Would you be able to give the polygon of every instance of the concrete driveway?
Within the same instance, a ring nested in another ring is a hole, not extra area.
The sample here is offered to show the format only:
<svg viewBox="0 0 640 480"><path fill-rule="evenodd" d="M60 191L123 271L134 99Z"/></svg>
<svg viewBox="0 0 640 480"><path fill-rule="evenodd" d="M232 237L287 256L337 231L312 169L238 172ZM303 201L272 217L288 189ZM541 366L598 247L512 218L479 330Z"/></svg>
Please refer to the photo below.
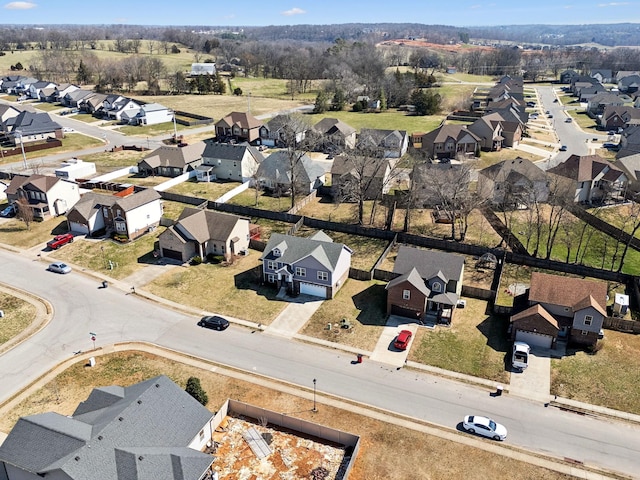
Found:
<svg viewBox="0 0 640 480"><path fill-rule="evenodd" d="M371 360L387 364L398 367L402 367L405 363L409 350L413 343L418 325L407 318L391 315L388 319L386 324L370 357ZM393 346L393 342L401 330L410 330L414 335L408 347L405 351L400 351Z"/></svg>
<svg viewBox="0 0 640 480"><path fill-rule="evenodd" d="M522 372L512 371L511 376L509 390L508 394L548 403L550 395L550 362L551 356L549 350L532 348L529 358L528 367Z"/></svg>

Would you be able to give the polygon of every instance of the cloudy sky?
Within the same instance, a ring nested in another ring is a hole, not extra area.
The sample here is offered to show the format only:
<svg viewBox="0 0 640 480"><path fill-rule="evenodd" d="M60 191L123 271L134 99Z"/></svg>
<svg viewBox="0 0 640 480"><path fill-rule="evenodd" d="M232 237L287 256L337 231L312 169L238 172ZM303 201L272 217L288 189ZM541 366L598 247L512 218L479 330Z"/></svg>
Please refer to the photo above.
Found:
<svg viewBox="0 0 640 480"><path fill-rule="evenodd" d="M540 0L495 0L486 2L477 0L320 0L239 0L226 2L209 0L111 0L105 3L83 0L50 0L12 1L0 0L0 24L116 24L243 26L313 24L400 22L470 26L528 24L570 24L640 22L640 1Z"/></svg>

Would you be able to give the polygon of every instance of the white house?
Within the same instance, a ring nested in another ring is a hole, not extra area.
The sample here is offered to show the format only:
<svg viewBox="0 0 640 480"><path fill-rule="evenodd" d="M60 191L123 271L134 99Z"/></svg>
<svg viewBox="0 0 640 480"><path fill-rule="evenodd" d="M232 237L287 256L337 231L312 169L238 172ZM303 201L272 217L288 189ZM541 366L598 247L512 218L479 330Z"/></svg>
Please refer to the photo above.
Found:
<svg viewBox="0 0 640 480"><path fill-rule="evenodd" d="M56 177L63 179L74 181L79 178L88 178L96 173L96 168L94 163L90 162L84 162L80 159L75 158L62 162L61 167L55 170Z"/></svg>
<svg viewBox="0 0 640 480"><path fill-rule="evenodd" d="M216 63L191 63L191 69L190 76L205 75L216 75Z"/></svg>
<svg viewBox="0 0 640 480"><path fill-rule="evenodd" d="M156 103L149 103L141 106L137 112L133 109L122 112L122 121L135 125L151 125L170 122L173 121L173 111L163 105Z"/></svg>
<svg viewBox="0 0 640 480"><path fill-rule="evenodd" d="M77 184L52 176L35 174L28 177L19 175L14 176L5 192L10 203L21 201L26 201L33 212L34 218L45 219L55 216L63 215L80 200L79 188Z"/></svg>

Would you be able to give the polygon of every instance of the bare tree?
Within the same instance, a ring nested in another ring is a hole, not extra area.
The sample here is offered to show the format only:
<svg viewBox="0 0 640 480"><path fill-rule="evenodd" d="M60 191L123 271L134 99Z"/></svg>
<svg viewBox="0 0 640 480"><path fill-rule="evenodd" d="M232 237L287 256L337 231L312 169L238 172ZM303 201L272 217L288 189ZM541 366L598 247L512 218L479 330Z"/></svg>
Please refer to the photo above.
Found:
<svg viewBox="0 0 640 480"><path fill-rule="evenodd" d="M34 219L34 214L32 208L31 208L27 199L22 197L17 200L17 212L16 214L17 218L24 222L28 230L30 230L30 226Z"/></svg>
<svg viewBox="0 0 640 480"><path fill-rule="evenodd" d="M620 256L620 262L617 271L621 272L632 240L635 238L636 234L640 228L640 204L636 202L635 199L629 204L629 212L624 216L625 220L625 224L622 226L622 230L629 229L629 237Z"/></svg>
<svg viewBox="0 0 640 480"><path fill-rule="evenodd" d="M548 260L551 256L555 240L560 227L564 219L568 213L568 207L573 204L573 194L566 189L566 184L554 175L549 175L549 203L550 209L547 220L547 235L545 257Z"/></svg>

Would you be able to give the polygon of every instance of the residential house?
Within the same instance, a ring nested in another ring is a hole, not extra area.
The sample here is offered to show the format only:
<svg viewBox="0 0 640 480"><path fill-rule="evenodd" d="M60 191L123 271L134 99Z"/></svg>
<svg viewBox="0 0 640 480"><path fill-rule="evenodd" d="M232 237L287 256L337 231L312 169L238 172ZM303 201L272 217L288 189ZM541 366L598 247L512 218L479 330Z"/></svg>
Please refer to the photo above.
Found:
<svg viewBox="0 0 640 480"><path fill-rule="evenodd" d="M514 130L507 128L506 123L519 123L523 130L524 130L529 119L529 115L525 108L519 106L511 105L510 107L498 109L488 108L484 115L491 120L498 120L504 122L503 127L505 131Z"/></svg>
<svg viewBox="0 0 640 480"><path fill-rule="evenodd" d="M595 79L599 82L603 84L605 83L609 83L613 82L613 74L611 69L595 69L590 72L590 76Z"/></svg>
<svg viewBox="0 0 640 480"><path fill-rule="evenodd" d="M23 144L41 141L51 138L63 138L63 133L61 125L53 121L48 113L34 113L26 111L22 111L17 116L8 118L3 124L2 131L6 132L10 135L12 143L16 146L22 143Z"/></svg>
<svg viewBox="0 0 640 480"><path fill-rule="evenodd" d="M11 105L5 104L0 104L0 129L10 118L14 118L19 115L21 111Z"/></svg>
<svg viewBox="0 0 640 480"><path fill-rule="evenodd" d="M410 178L412 185L412 196L413 205L418 208L432 208L441 205L443 201L439 186L442 182L453 183L467 189L470 182L470 170L463 165L448 163L427 163L429 162L416 165L410 174ZM438 178L438 182L433 180Z"/></svg>
<svg viewBox="0 0 640 480"><path fill-rule="evenodd" d="M169 478L173 480L194 480L211 478L214 456L204 452L207 443L212 441L212 433L216 428L213 414L168 377L162 375L127 387L111 386L94 388L86 400L80 403L71 415L48 412L19 418L0 448L0 469L5 480L37 480L42 477L72 480L84 480L93 478L116 480Z"/></svg>
<svg viewBox="0 0 640 480"><path fill-rule="evenodd" d="M48 103L53 103L57 101L57 91L56 87L47 87L49 88L44 88L39 91L38 96L38 101Z"/></svg>
<svg viewBox="0 0 640 480"><path fill-rule="evenodd" d="M64 180L54 176L36 174L29 176L17 175L13 177L5 192L10 203L21 201L26 201L33 213L34 218L44 220L56 216L63 215L79 201L80 197L79 187L76 183Z"/></svg>
<svg viewBox="0 0 640 480"><path fill-rule="evenodd" d="M469 131L475 134L480 140L480 148L485 151L500 151L502 148L504 140L502 122L498 120L492 120L484 116L467 127Z"/></svg>
<svg viewBox="0 0 640 480"><path fill-rule="evenodd" d="M108 94L106 98L103 103L103 111L105 112L116 109L118 104L126 101L126 97L116 94Z"/></svg>
<svg viewBox="0 0 640 480"><path fill-rule="evenodd" d="M292 175L291 160L289 156L289 152L283 150L272 153L261 162L257 170L256 175L259 185L262 187L275 192L287 192L291 190L293 181L297 193L305 195L309 194L313 190L324 184L326 172L325 167L321 164L312 160L308 155L304 154L300 157L296 155L293 167L293 177Z"/></svg>
<svg viewBox="0 0 640 480"><path fill-rule="evenodd" d="M429 158L436 159L452 159L460 157L474 157L477 151L479 151L482 139L468 129L467 125L442 125L436 129L423 135L421 140L422 150L428 154Z"/></svg>
<svg viewBox="0 0 640 480"><path fill-rule="evenodd" d="M332 239L320 230L312 236L307 238L273 233L261 257L263 264L263 277L264 281L286 290L290 295L304 294L327 299L333 298L348 277L351 261L352 251L344 244L334 243Z"/></svg>
<svg viewBox="0 0 640 480"><path fill-rule="evenodd" d="M615 76L613 80L613 83L618 83L622 78L633 75L640 75L640 71L629 71L619 70L621 71L617 71Z"/></svg>
<svg viewBox="0 0 640 480"><path fill-rule="evenodd" d="M357 146L373 152L380 152L380 156L384 158L399 158L406 154L408 147L409 139L406 131L393 130L373 129L362 128L357 138Z"/></svg>
<svg viewBox="0 0 640 480"><path fill-rule="evenodd" d="M216 136L219 141L229 141L254 143L259 140L260 132L260 128L264 123L246 112L232 112L215 123L215 128Z"/></svg>
<svg viewBox="0 0 640 480"><path fill-rule="evenodd" d="M91 96L95 94L93 91L84 89L77 89L66 92L60 101L65 106L74 108L78 108L78 104L83 98L87 96Z"/></svg>
<svg viewBox="0 0 640 480"><path fill-rule="evenodd" d="M30 86L40 81L39 79L32 77L22 77L17 83L14 89L14 93L20 96L24 96L24 99L28 98Z"/></svg>
<svg viewBox="0 0 640 480"><path fill-rule="evenodd" d="M67 83L62 83L53 88L55 89L54 97L54 101L60 102L62 103L66 94L80 89L81 88L73 84Z"/></svg>
<svg viewBox="0 0 640 480"><path fill-rule="evenodd" d="M531 274L530 288L521 296L515 298L514 307L518 310L510 319L510 334L512 340L525 342L534 347L549 348L554 347L558 339L565 339L570 343L594 347L600 333L606 313L607 283L535 272Z"/></svg>
<svg viewBox="0 0 640 480"><path fill-rule="evenodd" d="M615 165L624 172L628 180L628 190L634 194L640 193L640 153L636 153L616 160Z"/></svg>
<svg viewBox="0 0 640 480"><path fill-rule="evenodd" d="M540 202L546 202L549 195L549 181L545 172L529 160L518 157L512 160L506 160L482 169L478 173L477 191L480 198L487 199L495 205L514 207L525 206Z"/></svg>
<svg viewBox="0 0 640 480"><path fill-rule="evenodd" d="M191 76L206 75L216 75L216 65L213 61L209 63L191 63L191 69L190 74Z"/></svg>
<svg viewBox="0 0 640 480"><path fill-rule="evenodd" d="M202 153L202 164L196 168L198 181L225 180L230 180L244 183L251 180L256 173L260 164L264 160L264 156L255 147L251 146L247 143L236 144L220 143L210 141L206 141L204 150Z"/></svg>
<svg viewBox="0 0 640 480"><path fill-rule="evenodd" d="M603 114L605 107L620 107L624 105L624 100L617 95L607 92L603 92L592 96L587 103L587 112L591 117L596 118Z"/></svg>
<svg viewBox="0 0 640 480"><path fill-rule="evenodd" d="M356 130L352 127L338 119L332 118L324 118L314 125L311 130L307 132L307 137L309 137L314 148L319 151L333 152L335 149L346 148L350 149L355 148L356 142Z"/></svg>
<svg viewBox="0 0 640 480"><path fill-rule="evenodd" d="M427 250L401 245L396 258L393 271L398 276L387 284L387 314L397 315L415 319L420 322L424 320L425 316L435 316L437 320L450 323L462 291L462 283L464 271L464 257L454 254L432 250Z"/></svg>
<svg viewBox="0 0 640 480"><path fill-rule="evenodd" d="M570 84L573 78L579 76L579 74L574 70L569 69L560 73L560 83L565 84Z"/></svg>
<svg viewBox="0 0 640 480"><path fill-rule="evenodd" d="M145 175L156 175L170 177L176 177L182 174L196 169L202 162L203 152L206 146L205 142L200 141L189 145L181 146L162 146L154 150L138 162L138 171Z"/></svg>
<svg viewBox="0 0 640 480"><path fill-rule="evenodd" d="M619 91L628 93L632 93L637 92L640 87L640 75L636 74L633 74L628 76L623 77L618 80L618 87Z"/></svg>
<svg viewBox="0 0 640 480"><path fill-rule="evenodd" d="M289 142L294 141L298 144L302 142L305 138L306 132L301 130L297 125L290 126L291 118L287 115L277 115L269 120L266 124L262 125L259 130L260 141L261 145L272 147L277 147L281 148L286 147Z"/></svg>
<svg viewBox="0 0 640 480"><path fill-rule="evenodd" d="M624 198L628 180L624 172L607 160L597 155L589 155L581 156L573 154L564 162L548 170L548 172L568 180L567 187L575 189L574 201L584 203L597 203L610 200L620 200Z"/></svg>
<svg viewBox="0 0 640 480"><path fill-rule="evenodd" d="M221 256L228 260L235 255L240 255L247 251L249 247L250 231L248 219L214 211L191 208L185 208L176 222L159 235L159 247L161 256L178 260L185 263L195 256L205 259L208 255Z"/></svg>
<svg viewBox="0 0 640 480"><path fill-rule="evenodd" d="M617 131L620 128L625 128L634 122L640 122L640 108L636 108L628 106L605 106L602 113L599 123L601 128L605 130L613 130Z"/></svg>
<svg viewBox="0 0 640 480"><path fill-rule="evenodd" d="M331 170L331 187L333 197L347 202L352 201L359 201L361 197L367 200L376 200L381 199L383 195L388 193L393 185L392 178L393 164L388 158L380 158L359 156L355 157L347 155L339 155L334 158Z"/></svg>
<svg viewBox="0 0 640 480"><path fill-rule="evenodd" d="M91 192L84 194L81 199L67 214L67 219L70 231L91 236L105 235L110 236L114 234L122 238L133 240L154 229L158 226L162 215L162 206L159 193L153 189L131 186L113 195L101 194Z"/></svg>
<svg viewBox="0 0 640 480"><path fill-rule="evenodd" d="M587 86L580 88L578 94L578 98L579 102L584 103L588 102L592 98L597 95L603 93L609 93L606 88L602 85L598 83L598 84Z"/></svg>
<svg viewBox="0 0 640 480"><path fill-rule="evenodd" d="M103 103L103 115L111 119L119 122L123 122L123 114L132 115L138 113L141 107L139 103L129 98L121 97L113 102L109 102L107 98Z"/></svg>
<svg viewBox="0 0 640 480"><path fill-rule="evenodd" d="M95 94L85 96L85 97L78 101L78 107L81 111L92 114L95 114L101 111L103 107L103 103L107 96L106 94L98 93L93 93Z"/></svg>
<svg viewBox="0 0 640 480"><path fill-rule="evenodd" d="M619 159L634 154L640 153L640 125L636 125L634 124L625 129L623 133L620 135L620 139L618 151L615 158Z"/></svg>
<svg viewBox="0 0 640 480"><path fill-rule="evenodd" d="M173 111L163 105L156 103L148 103L140 106L139 110L137 112L133 109L123 112L121 117L123 122L133 125L152 125L171 122L173 121Z"/></svg>
<svg viewBox="0 0 640 480"><path fill-rule="evenodd" d="M54 89L57 85L53 82L45 81L40 80L29 85L29 89L26 92L27 96L32 99L39 99L41 90L48 88Z"/></svg>
<svg viewBox="0 0 640 480"><path fill-rule="evenodd" d="M15 89L19 83L21 79L26 78L25 76L19 75L11 75L0 78L0 91L5 93L12 94L16 94Z"/></svg>
<svg viewBox="0 0 640 480"><path fill-rule="evenodd" d="M589 87L599 83L597 80L591 77L583 75L574 76L571 80L571 85L570 90L572 94L578 96L581 88Z"/></svg>

